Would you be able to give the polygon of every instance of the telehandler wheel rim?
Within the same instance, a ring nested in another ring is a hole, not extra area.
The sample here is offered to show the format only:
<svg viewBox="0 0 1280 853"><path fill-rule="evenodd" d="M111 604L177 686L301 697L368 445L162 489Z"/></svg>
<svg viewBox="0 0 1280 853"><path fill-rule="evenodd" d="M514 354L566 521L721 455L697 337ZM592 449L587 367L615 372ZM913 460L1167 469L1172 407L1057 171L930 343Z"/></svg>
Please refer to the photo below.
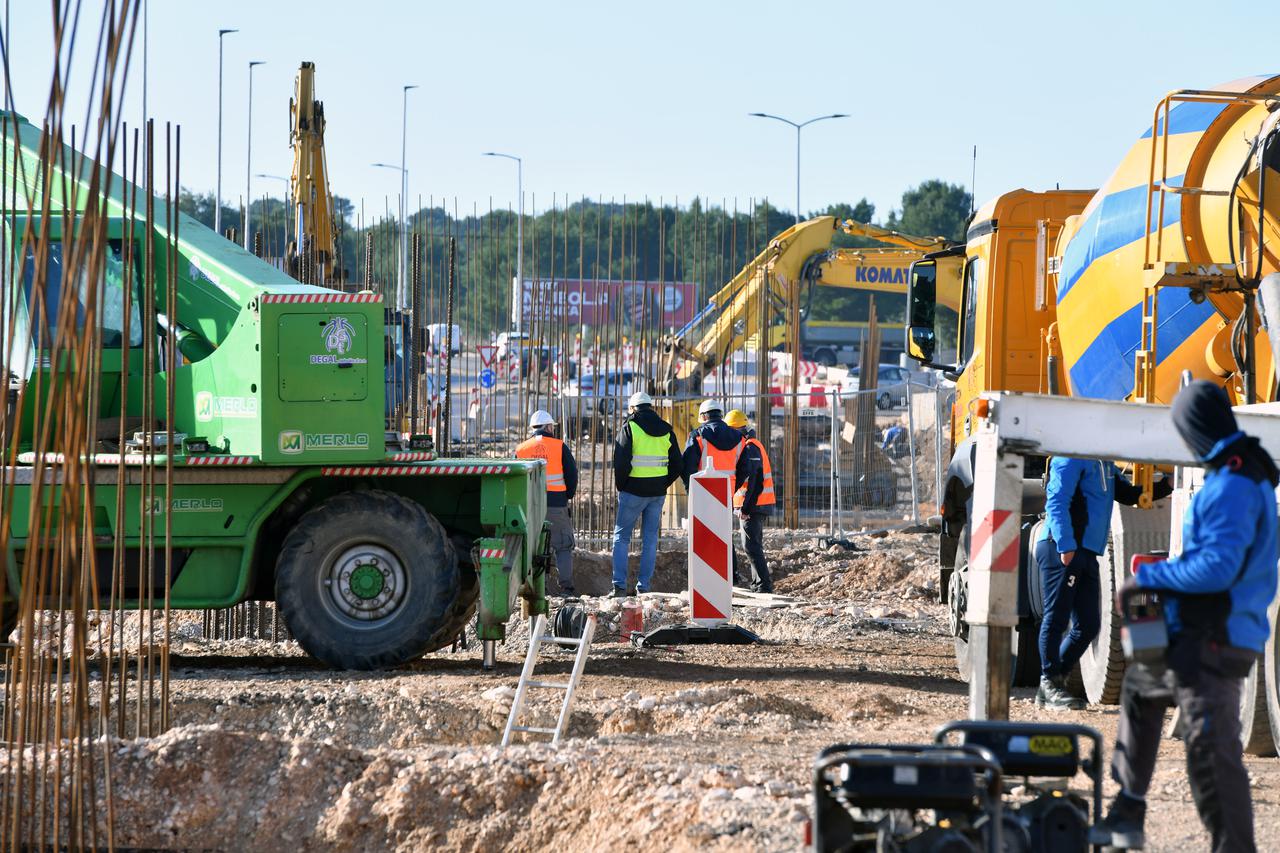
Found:
<svg viewBox="0 0 1280 853"><path fill-rule="evenodd" d="M323 582L328 594L326 598L341 616L359 623L367 624L390 616L400 608L407 594L407 574L400 559L389 549L369 542L347 547L332 560Z"/></svg>

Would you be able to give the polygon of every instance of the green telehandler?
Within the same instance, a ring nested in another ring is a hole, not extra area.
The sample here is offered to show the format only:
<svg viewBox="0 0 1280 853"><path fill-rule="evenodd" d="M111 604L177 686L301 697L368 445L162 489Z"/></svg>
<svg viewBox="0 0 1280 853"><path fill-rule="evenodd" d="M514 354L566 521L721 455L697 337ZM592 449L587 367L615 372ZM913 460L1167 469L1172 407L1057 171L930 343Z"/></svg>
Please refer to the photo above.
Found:
<svg viewBox="0 0 1280 853"><path fill-rule="evenodd" d="M93 481L87 513L99 606L144 607L165 597L177 609L225 608L247 600L274 601L292 634L310 655L336 668L369 669L398 665L452 643L474 615L487 667L513 613L546 614L545 472L541 463L514 459L441 459L384 431L384 309L379 296L304 285L156 198L150 233L138 215L146 191L113 174L102 202L107 218L96 306L101 333L95 442L80 450L77 469ZM4 634L11 629L25 561L38 552L39 514L59 507L65 458L36 435L43 399L68 373L52 335L65 286L62 229L82 223L88 178L49 164L87 162L70 149L41 159L42 131L11 112L4 122L5 200L40 197L37 180L51 183L46 199L72 199L69 210L5 210L4 343L9 365L10 444L17 464L3 467L3 483L14 494L7 548ZM176 281L168 301L163 287L144 287L144 261L155 264L154 282ZM178 356L171 365L142 354L166 350L170 336ZM44 264L44 287L33 295L37 264ZM49 573L46 594L52 597L58 573ZM172 393L172 423L162 420ZM81 275L78 298L88 295Z"/></svg>

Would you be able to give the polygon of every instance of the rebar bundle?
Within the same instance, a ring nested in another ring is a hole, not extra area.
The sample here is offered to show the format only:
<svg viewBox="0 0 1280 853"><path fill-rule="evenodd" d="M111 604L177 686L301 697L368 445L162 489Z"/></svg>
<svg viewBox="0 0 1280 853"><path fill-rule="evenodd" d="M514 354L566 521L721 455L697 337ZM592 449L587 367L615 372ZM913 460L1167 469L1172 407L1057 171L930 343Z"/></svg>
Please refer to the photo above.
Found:
<svg viewBox="0 0 1280 853"><path fill-rule="evenodd" d="M90 99L80 138L64 108L78 31L92 23L77 3L54 4L54 70L35 160L23 155L35 144L14 112L12 91L5 85L6 112L0 116L0 183L5 249L0 256L0 319L4 334L0 370L9 380L7 404L0 412L5 457L0 486L0 550L16 561L19 589L5 589L7 574L0 573L5 635L16 626L16 640L6 653L4 735L8 748L0 779L0 849L114 847L110 739L154 735L168 727L168 648L172 461L155 452L173 445L174 388L163 373L177 364L176 341L168 319L175 316L180 132L166 125L161 146L149 121L143 132L125 127L121 109L140 6L136 1L106 4L97 31ZM126 505L124 483L132 477L140 484L136 506ZM142 418L128 417L129 395L143 399ZM114 518L97 492L115 487ZM10 32L0 44L8 82ZM29 485L30 500L16 501L14 488ZM104 451L114 451L116 465L101 464ZM127 470L127 448L141 454ZM112 381L103 380L110 359Z"/></svg>

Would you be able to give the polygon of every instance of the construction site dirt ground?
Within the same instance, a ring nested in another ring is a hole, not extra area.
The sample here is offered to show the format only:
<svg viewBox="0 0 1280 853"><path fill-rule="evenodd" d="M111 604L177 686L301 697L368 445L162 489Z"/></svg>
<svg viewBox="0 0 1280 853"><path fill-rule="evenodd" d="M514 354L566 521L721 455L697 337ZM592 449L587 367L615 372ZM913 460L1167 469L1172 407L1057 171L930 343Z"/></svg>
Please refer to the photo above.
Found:
<svg viewBox="0 0 1280 853"><path fill-rule="evenodd" d="M481 671L478 648L437 653L399 671L339 673L312 663L292 643L202 640L195 615L179 620L171 676L173 727L163 736L111 745L116 845L126 847L246 850L323 849L641 849L795 850L801 847L810 807L811 765L819 749L837 742L926 742L940 723L967 716L967 687L956 675L944 609L935 601L930 535L899 533L858 540L862 552L819 552L811 540L771 536L780 592L795 599L773 609L739 608L734 619L762 636L760 645L641 649L615 641L606 611L573 710L566 743L556 751L544 745L497 746L523 658L525 629L513 631L494 672ZM1167 740L1150 795L1148 850L1208 849L1191 799L1180 742ZM1251 758L1259 849L1280 849L1280 758ZM1115 707L1051 715L1097 727L1106 737L1108 759L1117 721ZM682 619L679 598L654 596L647 600L647 626ZM683 554L665 552L658 588L679 589ZM544 675L567 676L572 658L565 652L547 652L538 667ZM1015 719L1042 718L1028 689L1018 689L1011 706ZM604 556L583 555L579 572L608 571ZM552 698L532 709L533 724L552 723Z"/></svg>

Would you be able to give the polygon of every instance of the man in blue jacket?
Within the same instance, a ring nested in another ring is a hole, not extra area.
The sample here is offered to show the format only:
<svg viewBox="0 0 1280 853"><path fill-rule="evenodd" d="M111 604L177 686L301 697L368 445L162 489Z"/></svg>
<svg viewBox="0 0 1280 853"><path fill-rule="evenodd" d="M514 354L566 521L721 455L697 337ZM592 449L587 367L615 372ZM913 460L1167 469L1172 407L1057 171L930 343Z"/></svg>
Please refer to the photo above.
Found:
<svg viewBox="0 0 1280 853"><path fill-rule="evenodd" d="M1041 574L1043 614L1038 640L1042 671L1036 705L1055 710L1084 708L1085 701L1069 693L1066 680L1100 630L1100 584L1098 559L1106 547L1114 501L1136 506L1142 490L1128 481L1111 462L1055 456L1050 463L1046 494L1045 524L1035 547L1035 558ZM1158 499L1170 493L1167 483L1158 483L1153 496Z"/></svg>
<svg viewBox="0 0 1280 853"><path fill-rule="evenodd" d="M1172 417L1179 434L1206 469L1203 487L1195 493L1183 525L1183 552L1166 562L1147 564L1126 585L1161 591L1169 635L1165 672L1159 673L1144 665L1131 663L1125 673L1112 775L1121 788L1105 821L1092 831L1090 842L1125 849L1140 849L1144 842L1145 797L1154 769L1166 707L1176 703L1186 725L1185 745L1189 782L1202 822L1211 835L1213 851L1243 853L1255 850L1249 780L1243 764L1239 715L1242 681L1264 649L1269 633L1267 611L1275 595L1277 580L1277 509L1275 493L1280 473L1257 439L1239 431L1224 390L1212 383L1198 380L1181 391L1173 404Z"/></svg>

